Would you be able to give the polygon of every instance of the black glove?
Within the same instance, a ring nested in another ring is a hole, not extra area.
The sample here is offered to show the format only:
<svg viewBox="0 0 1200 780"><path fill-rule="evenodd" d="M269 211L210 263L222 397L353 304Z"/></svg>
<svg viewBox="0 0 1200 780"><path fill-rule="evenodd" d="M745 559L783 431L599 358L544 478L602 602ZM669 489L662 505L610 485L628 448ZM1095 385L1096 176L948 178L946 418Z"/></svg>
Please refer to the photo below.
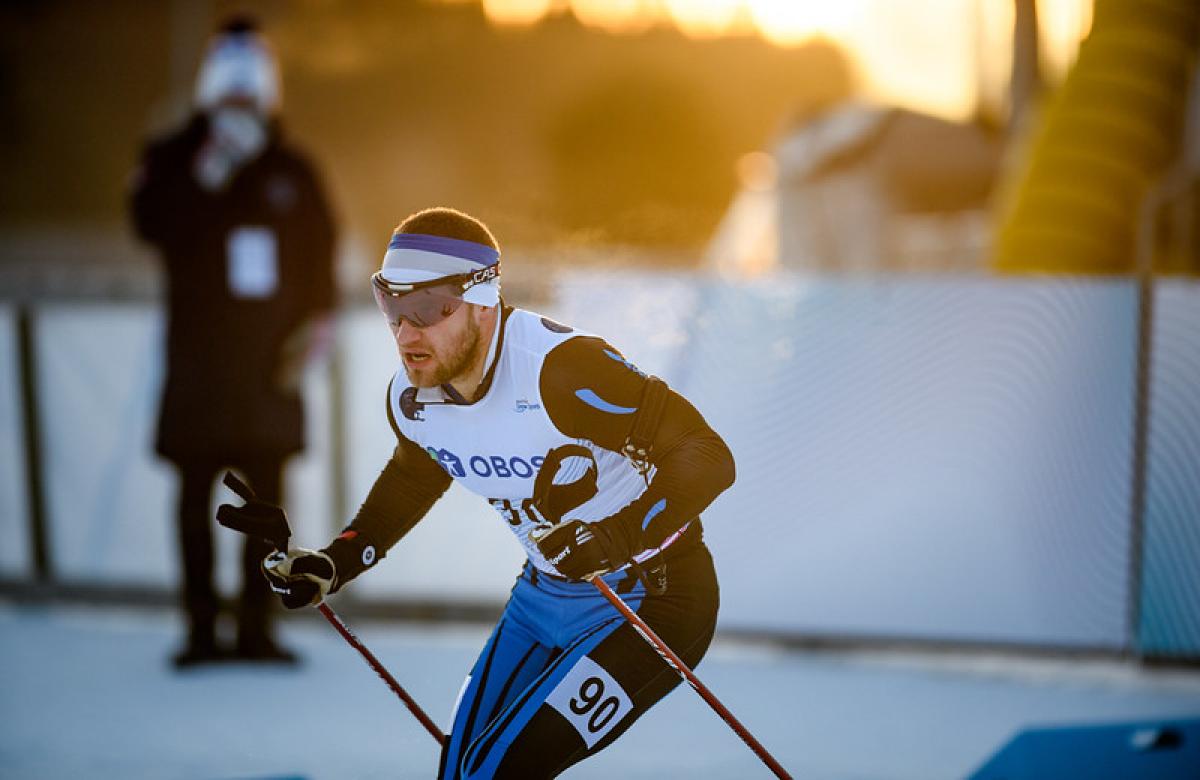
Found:
<svg viewBox="0 0 1200 780"><path fill-rule="evenodd" d="M262 561L261 568L273 591L279 594L285 607L292 609L319 604L332 589L336 578L336 567L330 556L323 552L299 548L293 548L285 552L276 551Z"/></svg>
<svg viewBox="0 0 1200 780"><path fill-rule="evenodd" d="M594 576L612 571L625 563L614 553L615 546L606 529L598 523L588 523L578 520L569 520L555 525L542 532L534 531L533 538L543 556L566 578L576 580L589 580Z"/></svg>
<svg viewBox="0 0 1200 780"><path fill-rule="evenodd" d="M336 567L328 554L299 548L287 549L290 531L285 512L281 507L257 499L252 489L231 473L226 473L223 483L246 502L244 506L220 505L217 512L217 520L223 526L272 543L277 549L262 562L261 570L275 592L280 594L285 607L291 609L320 603L333 587L336 577Z"/></svg>
<svg viewBox="0 0 1200 780"><path fill-rule="evenodd" d="M223 504L218 507L216 518L221 525L252 537L270 542L278 550L287 549L290 536L290 530L284 510L279 506L258 500L251 488L231 473L227 472L222 482L246 502L244 506L238 507L228 504Z"/></svg>

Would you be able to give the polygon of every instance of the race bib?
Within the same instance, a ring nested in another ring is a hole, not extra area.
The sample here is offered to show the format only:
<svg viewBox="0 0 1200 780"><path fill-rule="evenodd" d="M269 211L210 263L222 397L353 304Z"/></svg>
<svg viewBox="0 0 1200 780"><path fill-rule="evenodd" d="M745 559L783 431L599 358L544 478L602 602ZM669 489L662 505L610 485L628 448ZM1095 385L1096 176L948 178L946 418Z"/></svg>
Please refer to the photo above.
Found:
<svg viewBox="0 0 1200 780"><path fill-rule="evenodd" d="M633 704L623 689L609 673L587 656L583 656L553 690L545 702L558 711L577 730L589 749L623 719L633 709Z"/></svg>
<svg viewBox="0 0 1200 780"><path fill-rule="evenodd" d="M226 251L228 288L234 298L260 299L272 297L278 288L277 238L270 228L245 226L233 229L228 235Z"/></svg>

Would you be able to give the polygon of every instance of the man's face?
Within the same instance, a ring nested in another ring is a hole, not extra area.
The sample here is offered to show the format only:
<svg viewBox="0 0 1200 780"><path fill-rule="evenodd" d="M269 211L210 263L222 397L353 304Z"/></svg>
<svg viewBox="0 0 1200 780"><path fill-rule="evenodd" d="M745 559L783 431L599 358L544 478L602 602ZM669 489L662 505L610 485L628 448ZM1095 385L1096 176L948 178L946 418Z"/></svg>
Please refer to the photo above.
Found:
<svg viewBox="0 0 1200 780"><path fill-rule="evenodd" d="M391 326L391 331L397 345L409 382L416 387L434 387L448 383L468 373L480 358L487 346L481 337L480 321L484 314L485 308L465 303L452 314L436 324L421 329L402 319L399 326Z"/></svg>

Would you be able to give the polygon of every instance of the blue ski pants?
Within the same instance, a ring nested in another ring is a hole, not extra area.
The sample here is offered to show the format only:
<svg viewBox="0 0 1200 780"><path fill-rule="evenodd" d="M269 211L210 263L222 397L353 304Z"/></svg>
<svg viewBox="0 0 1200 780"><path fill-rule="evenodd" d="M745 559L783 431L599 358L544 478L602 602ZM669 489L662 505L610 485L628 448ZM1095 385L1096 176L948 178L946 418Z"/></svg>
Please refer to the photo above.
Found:
<svg viewBox="0 0 1200 780"><path fill-rule="evenodd" d="M553 778L573 764L605 748L682 680L590 582L574 582L546 575L527 563L517 580L505 610L463 686L454 713L452 731L443 749L439 777L445 780L497 778ZM714 633L719 596L711 555L701 540L687 537L665 552L667 588L662 595L647 594L644 585L629 571L614 572L603 578L691 668L701 661Z"/></svg>

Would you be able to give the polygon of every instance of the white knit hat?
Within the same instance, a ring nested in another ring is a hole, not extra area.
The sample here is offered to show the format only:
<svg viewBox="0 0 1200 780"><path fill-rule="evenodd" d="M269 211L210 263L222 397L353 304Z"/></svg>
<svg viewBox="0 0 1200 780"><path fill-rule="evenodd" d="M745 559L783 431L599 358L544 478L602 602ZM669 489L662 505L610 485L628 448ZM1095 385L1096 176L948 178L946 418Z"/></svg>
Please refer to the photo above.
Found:
<svg viewBox="0 0 1200 780"><path fill-rule="evenodd" d="M277 63L268 43L252 21L239 19L224 26L211 40L197 76L195 98L197 108L208 111L229 97L243 97L252 100L260 113L266 116L277 112L280 103L281 89Z"/></svg>

